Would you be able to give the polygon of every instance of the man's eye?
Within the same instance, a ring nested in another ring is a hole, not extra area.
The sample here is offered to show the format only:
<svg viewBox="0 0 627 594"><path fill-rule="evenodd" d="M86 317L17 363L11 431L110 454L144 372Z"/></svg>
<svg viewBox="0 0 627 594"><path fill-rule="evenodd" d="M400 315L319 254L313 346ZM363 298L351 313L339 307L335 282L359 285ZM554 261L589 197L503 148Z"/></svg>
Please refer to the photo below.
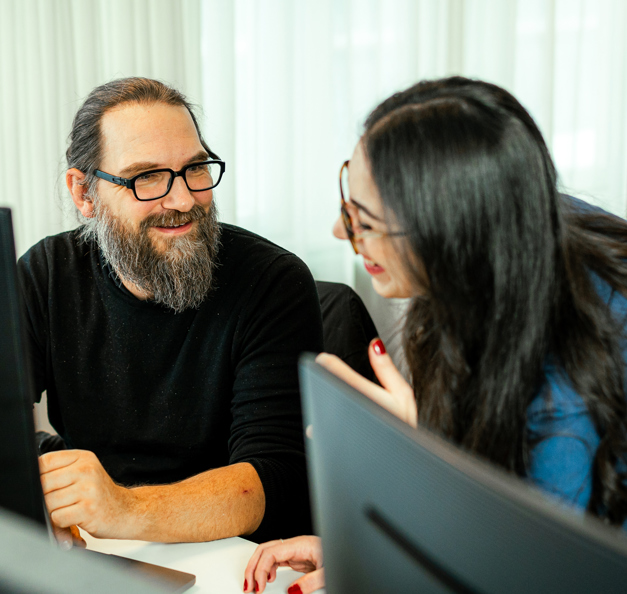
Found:
<svg viewBox="0 0 627 594"><path fill-rule="evenodd" d="M372 228L371 226L366 224L362 224L361 222L357 222L357 224L358 228L362 231L368 231L372 230Z"/></svg>
<svg viewBox="0 0 627 594"><path fill-rule="evenodd" d="M197 164L199 165L195 165L188 167L187 172L194 175L207 173L208 171L208 165L206 164Z"/></svg>
<svg viewBox="0 0 627 594"><path fill-rule="evenodd" d="M160 184L167 183L169 176L169 172L147 172L137 177L135 183L136 187L154 186Z"/></svg>

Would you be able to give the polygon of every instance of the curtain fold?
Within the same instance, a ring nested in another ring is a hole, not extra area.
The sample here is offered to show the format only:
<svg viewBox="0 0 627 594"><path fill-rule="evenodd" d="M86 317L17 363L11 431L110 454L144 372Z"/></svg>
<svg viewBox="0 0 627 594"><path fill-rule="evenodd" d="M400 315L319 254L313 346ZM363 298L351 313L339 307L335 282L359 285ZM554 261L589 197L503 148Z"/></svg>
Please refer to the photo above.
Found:
<svg viewBox="0 0 627 594"><path fill-rule="evenodd" d="M319 279L346 282L355 287L389 340L400 342L396 320L403 303L381 299L372 290L370 280L348 245L333 238L330 230L339 210L338 175L340 163L350 157L368 112L385 97L419 80L456 74L488 80L511 90L536 119L554 155L563 189L620 215L627 214L627 185L625 175L627 156L627 35L627 4L622 0L206 0L203 4L203 71L205 78L204 103L211 125L208 136L219 154L228 155L229 178L218 195L222 218L256 231L300 255ZM208 66L216 55L224 55L227 67L218 72ZM216 33L214 22L226 24Z"/></svg>
<svg viewBox="0 0 627 594"><path fill-rule="evenodd" d="M74 114L87 94L96 86L114 78L125 76L149 76L171 83L188 95L192 102L201 103L202 96L200 0L3 0L0 24L0 131L1 205L12 207L18 255L42 238L75 226L76 221L64 181L66 141Z"/></svg>

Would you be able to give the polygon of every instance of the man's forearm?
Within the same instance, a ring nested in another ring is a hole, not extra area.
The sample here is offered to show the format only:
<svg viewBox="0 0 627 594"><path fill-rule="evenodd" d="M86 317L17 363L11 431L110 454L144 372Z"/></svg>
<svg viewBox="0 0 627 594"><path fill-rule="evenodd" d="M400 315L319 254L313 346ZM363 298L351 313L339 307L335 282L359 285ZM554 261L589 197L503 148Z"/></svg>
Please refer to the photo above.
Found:
<svg viewBox="0 0 627 594"><path fill-rule="evenodd" d="M129 490L132 500L129 512L129 531L133 534L124 538L161 542L198 542L215 540L254 532L262 521L265 509L265 496L262 484L254 467L246 462L208 471L175 484L159 486L136 487Z"/></svg>

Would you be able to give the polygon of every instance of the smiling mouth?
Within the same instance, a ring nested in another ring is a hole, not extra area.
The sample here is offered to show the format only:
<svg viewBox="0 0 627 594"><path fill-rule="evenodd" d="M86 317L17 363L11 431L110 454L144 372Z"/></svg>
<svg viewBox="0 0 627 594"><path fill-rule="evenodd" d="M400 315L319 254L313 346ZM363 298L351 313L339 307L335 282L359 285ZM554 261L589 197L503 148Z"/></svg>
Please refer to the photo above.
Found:
<svg viewBox="0 0 627 594"><path fill-rule="evenodd" d="M166 226L154 226L154 228L160 231L168 233L178 233L187 231L193 225L193 221L187 221L189 222L174 225Z"/></svg>
<svg viewBox="0 0 627 594"><path fill-rule="evenodd" d="M364 257L363 262L364 260L364 265L366 269L369 274L374 275L384 272L384 268L379 265L373 261L368 259Z"/></svg>
<svg viewBox="0 0 627 594"><path fill-rule="evenodd" d="M165 226L159 226L159 228L178 228L183 226L189 224L189 222L185 223L182 223L177 225Z"/></svg>

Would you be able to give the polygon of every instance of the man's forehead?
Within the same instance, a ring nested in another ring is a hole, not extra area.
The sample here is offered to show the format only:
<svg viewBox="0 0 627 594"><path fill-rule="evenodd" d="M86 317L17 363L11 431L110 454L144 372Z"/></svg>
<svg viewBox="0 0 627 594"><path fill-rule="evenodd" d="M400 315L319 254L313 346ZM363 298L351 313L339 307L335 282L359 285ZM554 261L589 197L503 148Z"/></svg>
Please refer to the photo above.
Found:
<svg viewBox="0 0 627 594"><path fill-rule="evenodd" d="M104 114L101 121L102 149L101 167L117 168L117 170L137 162L153 163L158 166L176 167L178 161L188 159L203 150L196 128L189 112L185 106L176 106L160 103L149 104L127 103L109 110Z"/></svg>

